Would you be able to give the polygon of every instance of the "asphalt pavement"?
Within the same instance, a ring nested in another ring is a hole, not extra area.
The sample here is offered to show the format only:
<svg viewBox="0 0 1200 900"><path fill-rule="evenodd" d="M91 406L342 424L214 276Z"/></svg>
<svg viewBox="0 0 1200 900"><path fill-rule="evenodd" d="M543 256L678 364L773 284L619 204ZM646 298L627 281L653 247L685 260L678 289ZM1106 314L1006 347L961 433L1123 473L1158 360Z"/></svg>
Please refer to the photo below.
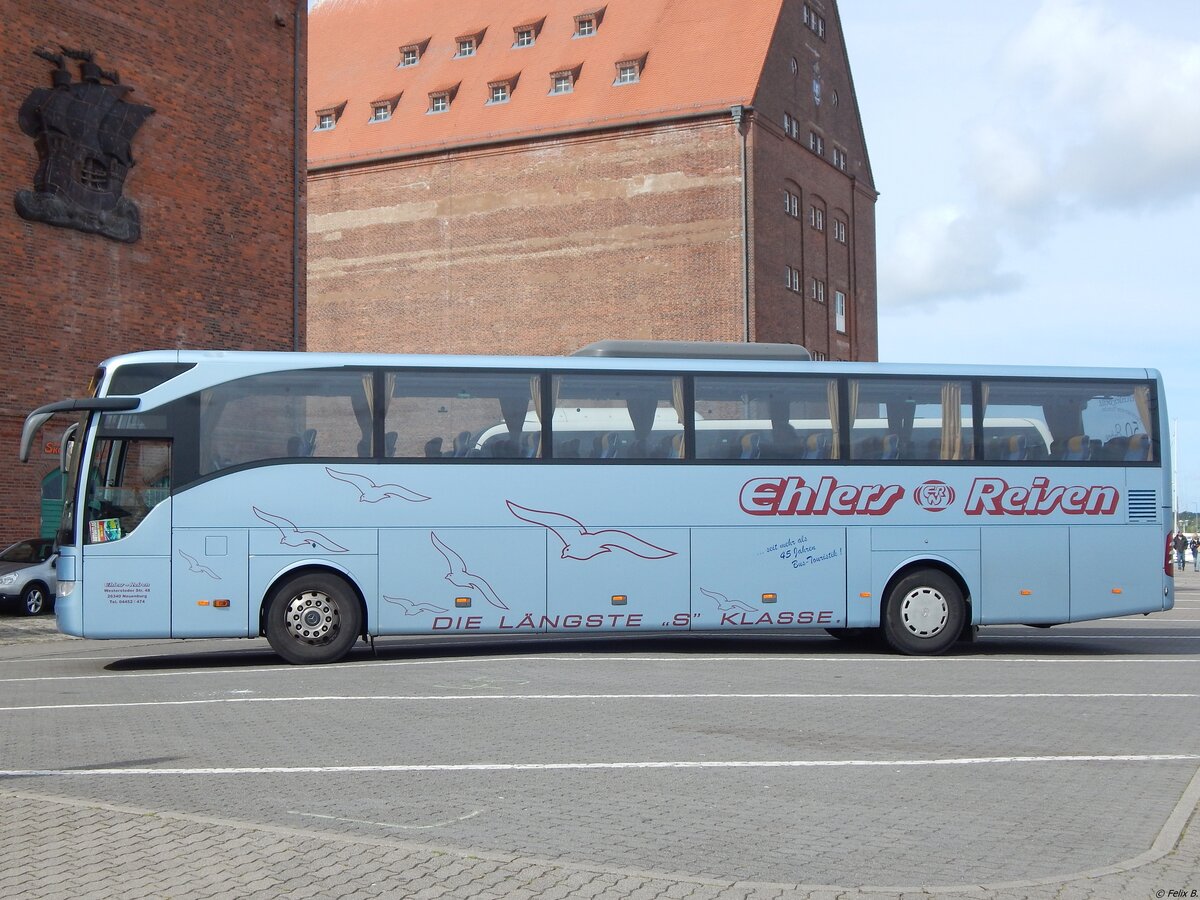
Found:
<svg viewBox="0 0 1200 900"><path fill-rule="evenodd" d="M910 659L816 635L805 638L493 641L384 639L334 666L296 668L279 663L263 641L84 641L57 634L51 617L0 619L0 897L62 898L359 897L850 898L864 897L1083 898L1200 898L1200 573L1179 574L1176 608L1169 613L1042 629L993 626L945 658Z"/></svg>

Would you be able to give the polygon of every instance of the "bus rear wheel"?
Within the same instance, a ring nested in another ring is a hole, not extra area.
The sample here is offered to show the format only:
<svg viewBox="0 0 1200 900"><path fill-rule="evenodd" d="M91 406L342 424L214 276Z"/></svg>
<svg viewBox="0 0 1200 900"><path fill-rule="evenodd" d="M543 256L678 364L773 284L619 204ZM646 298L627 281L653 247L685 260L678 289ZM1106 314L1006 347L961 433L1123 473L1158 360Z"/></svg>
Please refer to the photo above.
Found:
<svg viewBox="0 0 1200 900"><path fill-rule="evenodd" d="M953 579L943 572L935 569L923 569L908 574L899 580L889 594L883 618L883 635L887 643L893 650L908 655L937 655L945 652L958 640L966 620L966 605L961 591Z"/></svg>
<svg viewBox="0 0 1200 900"><path fill-rule="evenodd" d="M271 647L285 660L294 664L330 663L341 660L350 652L362 629L361 607L354 591L341 577L327 573L307 573L289 579L278 586L271 596L266 615L265 632Z"/></svg>

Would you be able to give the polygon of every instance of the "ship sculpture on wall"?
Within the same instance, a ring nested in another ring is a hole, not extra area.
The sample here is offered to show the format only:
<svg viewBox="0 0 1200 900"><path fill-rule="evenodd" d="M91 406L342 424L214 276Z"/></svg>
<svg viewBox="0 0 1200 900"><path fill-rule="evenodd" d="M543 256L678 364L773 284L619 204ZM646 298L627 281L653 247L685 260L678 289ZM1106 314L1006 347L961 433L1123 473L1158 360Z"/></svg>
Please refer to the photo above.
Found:
<svg viewBox="0 0 1200 900"><path fill-rule="evenodd" d="M138 206L122 195L125 180L134 162L131 151L132 137L155 109L125 100L132 87L120 83L119 73L104 70L95 63L92 51L61 48L61 54L39 48L34 54L55 64L52 88L34 88L18 112L19 128L36 141L39 160L32 190L17 191L14 207L22 218L75 229L131 243L140 238L140 218ZM68 58L80 62L81 80L74 82L65 62Z"/></svg>

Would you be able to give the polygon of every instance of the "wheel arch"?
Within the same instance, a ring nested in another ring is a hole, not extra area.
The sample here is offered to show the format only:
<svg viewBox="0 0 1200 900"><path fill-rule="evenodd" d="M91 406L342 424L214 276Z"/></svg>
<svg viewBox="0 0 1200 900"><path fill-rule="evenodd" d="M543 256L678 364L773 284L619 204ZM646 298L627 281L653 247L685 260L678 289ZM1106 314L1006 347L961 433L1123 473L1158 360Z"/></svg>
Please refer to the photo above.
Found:
<svg viewBox="0 0 1200 900"><path fill-rule="evenodd" d="M302 560L293 562L276 573L271 581L267 583L259 599L258 636L266 636L266 618L269 598L275 593L281 582L301 575L312 574L328 574L339 578L345 582L353 592L360 607L361 621L361 630L360 637L366 638L369 632L368 609L364 593L356 578L348 569L326 560Z"/></svg>
<svg viewBox="0 0 1200 900"><path fill-rule="evenodd" d="M968 582L956 565L947 558L935 556L926 556L907 560L901 564L890 574L880 595L877 612L881 624L886 613L887 604L892 592L899 581L918 570L931 569L941 572L953 580L961 593L966 607L965 628L976 623L973 598Z"/></svg>

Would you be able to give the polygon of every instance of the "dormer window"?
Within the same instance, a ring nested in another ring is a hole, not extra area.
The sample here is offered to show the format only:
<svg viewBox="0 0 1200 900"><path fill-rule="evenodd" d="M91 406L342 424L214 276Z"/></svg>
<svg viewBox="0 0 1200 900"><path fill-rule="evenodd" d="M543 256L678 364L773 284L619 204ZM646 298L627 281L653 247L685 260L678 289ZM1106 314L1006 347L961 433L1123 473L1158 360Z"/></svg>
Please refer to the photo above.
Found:
<svg viewBox="0 0 1200 900"><path fill-rule="evenodd" d="M373 123L389 121L400 98L400 93L390 97L382 97L372 101L371 100L372 114L368 122Z"/></svg>
<svg viewBox="0 0 1200 900"><path fill-rule="evenodd" d="M450 107L458 88L458 84L452 85L454 86L442 88L429 92L429 107L426 113L430 114L443 113L449 111Z"/></svg>
<svg viewBox="0 0 1200 900"><path fill-rule="evenodd" d="M481 43L485 33L483 29L479 31L460 35L455 38L457 49L454 58L464 58L476 55L477 50Z"/></svg>
<svg viewBox="0 0 1200 900"><path fill-rule="evenodd" d="M576 67L558 70L551 73L551 85L550 94L564 94L573 92L574 86L579 74L581 66L574 66Z"/></svg>
<svg viewBox="0 0 1200 900"><path fill-rule="evenodd" d="M514 39L513 48L522 48L532 46L535 44L545 19L543 18L535 21L522 23L514 26Z"/></svg>
<svg viewBox="0 0 1200 900"><path fill-rule="evenodd" d="M518 78L517 74L488 82L489 92L489 96L488 105L506 103L510 100Z"/></svg>
<svg viewBox="0 0 1200 900"><path fill-rule="evenodd" d="M616 64L616 72L615 85L631 84L640 81L640 75L645 63L646 55L619 60Z"/></svg>
<svg viewBox="0 0 1200 900"><path fill-rule="evenodd" d="M339 104L318 109L315 111L316 117L316 125L313 131L327 131L335 128L338 120L345 108L346 103L343 102Z"/></svg>
<svg viewBox="0 0 1200 900"><path fill-rule="evenodd" d="M578 38L590 37L596 34L600 25L606 8L602 7L581 13L575 16L575 31L573 37Z"/></svg>
<svg viewBox="0 0 1200 900"><path fill-rule="evenodd" d="M420 41L411 43L400 47L400 61L397 67L407 67L416 66L420 61L429 43L430 37Z"/></svg>

